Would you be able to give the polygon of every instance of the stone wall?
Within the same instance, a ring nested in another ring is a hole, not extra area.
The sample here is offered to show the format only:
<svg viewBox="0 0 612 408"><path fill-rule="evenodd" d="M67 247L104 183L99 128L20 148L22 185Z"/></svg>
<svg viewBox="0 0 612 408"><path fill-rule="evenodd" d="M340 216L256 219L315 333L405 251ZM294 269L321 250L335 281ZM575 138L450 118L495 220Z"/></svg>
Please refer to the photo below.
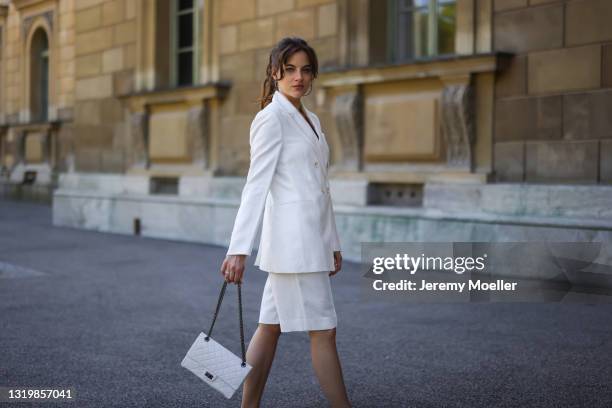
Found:
<svg viewBox="0 0 612 408"><path fill-rule="evenodd" d="M13 3L9 3L6 19L4 23L3 54L3 69L2 74L3 90L1 107L7 122L14 123L24 119L26 89L24 81L25 77L24 73L26 62L24 53L27 48L25 42L32 29L43 16L51 30L50 47L52 53L57 55L51 55L51 68L56 74L54 84L50 86L54 91L49 94L49 115L51 119L69 117L71 108L73 104L74 82L74 63L75 39L74 24L75 20L74 11L74 0L61 0L57 2L41 2L30 7L18 10Z"/></svg>
<svg viewBox="0 0 612 408"><path fill-rule="evenodd" d="M22 84L21 65L23 64L22 59L22 51L21 42L22 32L20 29L20 21L13 5L9 5L8 12L5 22L3 44L3 79L3 106L5 117L8 121L13 115L14 121L18 118L21 101L20 91Z"/></svg>
<svg viewBox="0 0 612 408"><path fill-rule="evenodd" d="M218 174L245 175L249 164L248 134L251 121L259 109L258 99L260 95L270 51L277 41L286 36L301 36L316 50L319 61L319 68L338 65L337 34L338 7L335 0L225 0L219 3L220 79L232 81L232 90L221 108L221 142L219 148L219 165ZM305 98L305 105L316 112L315 93L316 80L312 93Z"/></svg>
<svg viewBox="0 0 612 408"><path fill-rule="evenodd" d="M612 120L606 109L612 98L612 0L466 0L459 2L457 51L464 54L489 52L487 29L492 26L493 50L510 52L515 55L508 67L495 76L494 123L482 122L479 132L493 128L495 180L505 182L612 184ZM51 45L51 82L49 98L49 119L64 121L59 130L57 171L124 173L129 170L130 118L119 96L136 91L151 91L161 80L151 73L155 68L148 48L161 48L157 41L142 41L156 26L143 25L153 9L154 0L80 0L34 1L18 0L12 2L0 17L3 33L0 102L1 122L9 125L4 142L5 165L15 160L19 136L13 125L28 122L27 39L35 25L47 21ZM211 52L201 64L203 82L228 80L232 86L227 98L220 102L210 155L214 157L216 175L245 175L249 164L248 131L253 117L259 109L258 101L271 47L285 35L303 36L317 51L321 68L366 61L376 40L368 43L368 33L386 29L365 18L375 3L362 0L352 2L349 14L347 0L224 0L212 2L201 2L211 34L202 35L202 46ZM316 97L323 82L315 82L314 91L305 98L305 104L322 118L324 128L334 128L329 107L317 106L326 99ZM490 152L488 144L479 149L483 171L488 172ZM483 118L491 104L480 99L476 118ZM341 149L332 145L332 155L336 156Z"/></svg>
<svg viewBox="0 0 612 408"><path fill-rule="evenodd" d="M128 129L122 103L116 96L133 91L136 51L136 1L112 0L114 1L91 0L74 2L75 36L75 110L74 114L75 132L78 136L74 141L75 158L75 169L79 172L113 172L122 173L125 169L125 142Z"/></svg>
<svg viewBox="0 0 612 408"><path fill-rule="evenodd" d="M597 184L612 184L612 117L609 113L612 99L612 0L496 0L494 8L494 50L507 51L516 54L510 65L496 80L496 88L494 138L495 142L494 155L496 177L497 181Z"/></svg>
<svg viewBox="0 0 612 408"><path fill-rule="evenodd" d="M0 134L0 183L8 183L1 188L0 195L36 198L46 195L47 200L54 186L54 170L65 171L70 167L69 160L72 130L69 122L73 116L74 92L74 1L66 0L37 2L18 0L4 3L0 6L0 31L2 31L0 79L0 119L3 129ZM41 96L40 83L35 76L40 74L39 55L35 55L46 42L48 47L47 55L49 78L47 97L47 118L42 124L43 114L39 104ZM63 122L63 126L56 126L57 122Z"/></svg>

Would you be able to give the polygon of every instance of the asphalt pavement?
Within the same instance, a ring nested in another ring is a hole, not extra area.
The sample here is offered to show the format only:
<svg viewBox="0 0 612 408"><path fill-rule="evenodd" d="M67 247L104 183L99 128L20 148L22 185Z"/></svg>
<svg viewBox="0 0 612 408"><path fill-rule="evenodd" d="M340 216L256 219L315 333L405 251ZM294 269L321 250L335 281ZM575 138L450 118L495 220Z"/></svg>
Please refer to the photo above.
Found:
<svg viewBox="0 0 612 408"><path fill-rule="evenodd" d="M56 406L89 407L239 407L240 391L229 401L179 365L181 360L198 333L209 325L222 281L218 271L226 250L222 247L56 227L51 226L51 208L44 205L0 200L0 386L23 387L74 387L76 401ZM367 300L360 295L359 264L345 262L342 271L331 280L338 317L337 342L349 395L354 407L612 407L612 305L568 304L407 304ZM263 407L328 407L312 370L307 333L283 333L262 402ZM266 273L253 266L255 252L249 259L243 287L243 298L247 343L255 330ZM240 349L235 285L227 290L214 337L238 354ZM32 403L7 403L2 406L37 406Z"/></svg>

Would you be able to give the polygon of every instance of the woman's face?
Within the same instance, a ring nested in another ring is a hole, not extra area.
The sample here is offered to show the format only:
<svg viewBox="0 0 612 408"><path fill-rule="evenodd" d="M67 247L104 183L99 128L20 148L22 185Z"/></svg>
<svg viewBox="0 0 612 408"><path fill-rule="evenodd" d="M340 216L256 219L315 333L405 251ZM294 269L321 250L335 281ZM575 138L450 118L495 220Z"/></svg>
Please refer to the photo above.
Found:
<svg viewBox="0 0 612 408"><path fill-rule="evenodd" d="M304 51L298 51L289 57L284 67L284 77L279 80L277 75L273 75L277 80L278 89L286 96L295 100L299 100L309 89L313 78L313 71L307 55Z"/></svg>

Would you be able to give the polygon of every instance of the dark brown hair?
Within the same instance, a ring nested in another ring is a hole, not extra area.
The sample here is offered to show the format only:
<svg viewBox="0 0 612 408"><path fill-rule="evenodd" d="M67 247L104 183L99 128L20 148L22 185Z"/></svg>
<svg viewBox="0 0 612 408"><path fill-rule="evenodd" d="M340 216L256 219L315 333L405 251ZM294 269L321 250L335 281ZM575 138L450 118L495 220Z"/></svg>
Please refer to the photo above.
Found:
<svg viewBox="0 0 612 408"><path fill-rule="evenodd" d="M318 60L315 52L313 48L309 46L307 42L301 38L297 37L285 37L278 42L270 52L269 61L266 71L266 77L263 83L262 90L262 95L259 101L261 110L266 107L271 101L273 95L276 90L274 78L271 76L276 72L280 72L280 78L284 78L284 66L292 55L299 51L303 51L307 54L314 78L316 78L318 73Z"/></svg>

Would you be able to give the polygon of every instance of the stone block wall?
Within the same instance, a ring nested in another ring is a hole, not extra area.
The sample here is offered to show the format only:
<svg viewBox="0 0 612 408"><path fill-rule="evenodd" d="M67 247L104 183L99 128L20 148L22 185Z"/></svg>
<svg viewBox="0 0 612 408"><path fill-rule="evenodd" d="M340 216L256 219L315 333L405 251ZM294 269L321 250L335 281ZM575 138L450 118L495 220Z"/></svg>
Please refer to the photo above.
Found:
<svg viewBox="0 0 612 408"><path fill-rule="evenodd" d="M51 119L64 119L72 117L72 108L74 101L74 67L75 45L75 31L74 0L61 0L57 2L43 2L26 10L18 11L14 4L8 3L7 14L3 29L4 36L2 46L3 61L2 76L2 100L0 107L7 123L17 123L23 115L25 100L25 88L24 79L25 63L24 46L26 31L32 25L31 21L37 22L37 18L46 13L50 13L51 28L59 35L52 39L54 47L52 51L57 53L54 59L56 71L55 95L51 95L49 103L49 115Z"/></svg>
<svg viewBox="0 0 612 408"><path fill-rule="evenodd" d="M245 175L248 169L249 159L248 137L250 124L259 107L257 100L260 95L270 51L277 41L286 36L301 36L316 50L319 61L319 68L338 65L338 6L335 0L225 0L219 3L220 79L232 81L232 89L221 108L221 128L222 142L219 147L219 175ZM317 87L316 80L311 94L305 97L304 103L309 109L317 111L315 96Z"/></svg>
<svg viewBox="0 0 612 408"><path fill-rule="evenodd" d="M116 96L133 91L136 62L136 1L114 0L74 1L74 12L76 40L74 46L75 62L74 117L75 127L74 131L79 137L74 139L75 160L75 170L79 172L95 172L118 173L125 171L126 163L124 143L126 139L127 124L122 103Z"/></svg>
<svg viewBox="0 0 612 408"><path fill-rule="evenodd" d="M514 53L514 57L509 67L496 77L495 92L494 158L496 179L503 182L612 184L612 117L609 113L612 100L612 0L495 0L493 20L494 50Z"/></svg>
<svg viewBox="0 0 612 408"><path fill-rule="evenodd" d="M3 112L7 121L17 121L19 117L19 113L21 102L21 96L20 92L23 81L20 68L23 63L22 57L23 51L21 45L22 32L18 15L14 11L14 5L9 5L8 12L3 29L3 70L2 74L3 100Z"/></svg>
<svg viewBox="0 0 612 408"><path fill-rule="evenodd" d="M73 117L74 95L74 66L75 37L74 0L60 0L34 2L18 1L2 2L0 9L1 52L0 71L0 120L7 128L0 136L3 146L0 150L0 167L8 180L12 168L11 182L21 182L21 175L26 170L37 170L37 183L47 180L54 180L50 175L51 167L63 172L70 167L72 132L70 121ZM40 94L35 88L40 84L28 77L31 73L29 68L38 64L31 59L33 38L40 35L41 30L47 39L49 49L48 60L50 77L47 100L48 112L48 121L63 121L63 126L52 129L48 138L46 129L36 128L38 108L34 102ZM35 190L39 187L41 191L49 191L50 186L27 186ZM34 124L29 128L15 126L25 124ZM33 167L25 169L24 164Z"/></svg>

